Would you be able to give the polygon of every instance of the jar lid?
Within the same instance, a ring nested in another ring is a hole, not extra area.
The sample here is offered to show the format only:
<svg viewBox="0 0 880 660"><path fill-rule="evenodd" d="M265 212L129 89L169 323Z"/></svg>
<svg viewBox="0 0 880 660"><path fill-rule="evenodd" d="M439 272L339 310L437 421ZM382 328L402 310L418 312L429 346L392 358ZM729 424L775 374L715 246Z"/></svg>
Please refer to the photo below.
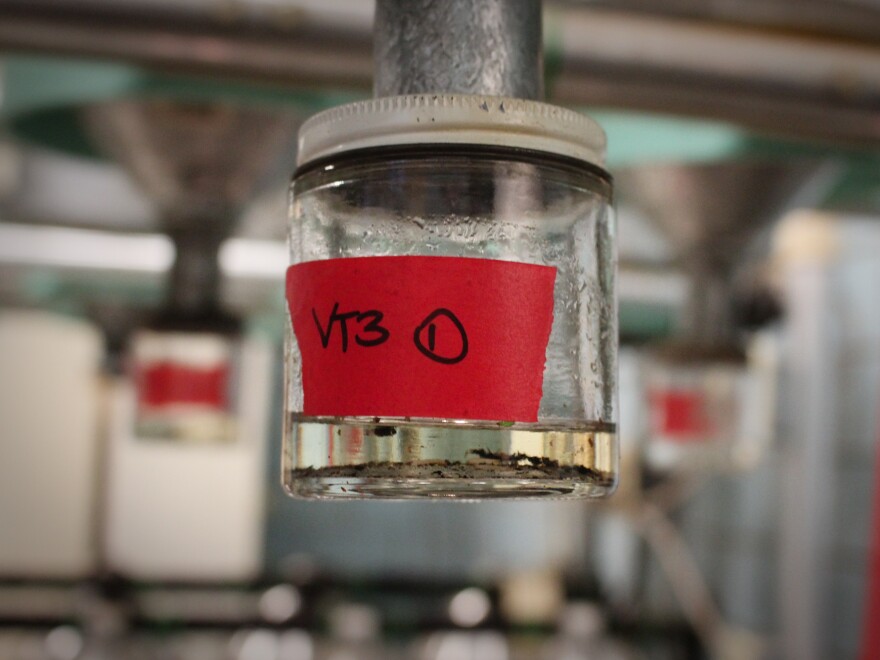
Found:
<svg viewBox="0 0 880 660"><path fill-rule="evenodd" d="M297 165L358 149L415 144L464 144L512 147L539 151L578 159L602 167L604 163L606 140L604 132L595 121L575 111L540 102L502 97L450 94L387 97L352 103L332 108L311 117L299 128Z"/></svg>

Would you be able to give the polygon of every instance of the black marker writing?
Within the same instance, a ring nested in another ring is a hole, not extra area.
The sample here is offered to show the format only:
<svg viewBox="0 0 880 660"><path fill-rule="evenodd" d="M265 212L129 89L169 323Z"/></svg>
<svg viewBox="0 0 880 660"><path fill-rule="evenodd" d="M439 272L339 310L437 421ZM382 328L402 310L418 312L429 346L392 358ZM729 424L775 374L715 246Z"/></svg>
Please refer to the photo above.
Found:
<svg viewBox="0 0 880 660"><path fill-rule="evenodd" d="M439 308L432 312L414 331L414 343L421 353L432 360L444 364L455 364L460 362L467 356L469 348L467 334L461 321L449 310L445 308ZM451 332L455 333L460 344L460 349L456 355L444 355L437 352L437 342L438 326L443 318L447 319L446 325L448 329L441 328L441 332L447 335ZM427 346L423 339L423 335L427 335Z"/></svg>
<svg viewBox="0 0 880 660"><path fill-rule="evenodd" d="M312 316L318 330L322 346L326 350L329 346L334 325L338 324L340 329L341 347L343 353L347 352L349 340L348 321L354 318L359 324L368 319L372 319L359 331L355 332L354 340L360 345L366 347L377 346L388 340L390 333L387 329L380 325L384 317L383 313L376 310L369 310L364 312L354 311L339 314L339 303L335 302L325 329L322 325L314 308L312 310ZM361 337L361 332L374 334L372 338Z"/></svg>
<svg viewBox="0 0 880 660"><path fill-rule="evenodd" d="M372 339L363 339L360 334L356 335L355 340L359 345L367 347L380 345L386 341L390 336L390 332L385 328L380 325L384 317L382 312L375 310L370 310L359 314L356 318L359 323L368 318L372 319L363 329L364 332L369 332L374 333L378 336Z"/></svg>
<svg viewBox="0 0 880 660"><path fill-rule="evenodd" d="M450 365L456 364L465 359L469 350L468 336L462 323L453 312L445 308L438 308L431 313L416 327L413 337L416 348L424 355L435 362ZM347 353L350 336L360 346L368 348L384 344L391 336L391 332L383 325L384 313L378 310L340 312L340 303L335 302L325 325L321 322L315 307L311 311L320 339L322 347L327 350L330 346L334 327L338 325L341 351ZM350 329L349 321L356 326Z"/></svg>

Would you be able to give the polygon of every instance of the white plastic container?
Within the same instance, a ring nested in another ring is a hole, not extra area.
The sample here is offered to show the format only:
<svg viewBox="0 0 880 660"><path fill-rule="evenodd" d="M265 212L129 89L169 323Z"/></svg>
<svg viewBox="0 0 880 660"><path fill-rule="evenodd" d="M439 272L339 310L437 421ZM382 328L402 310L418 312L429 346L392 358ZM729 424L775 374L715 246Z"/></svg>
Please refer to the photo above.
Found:
<svg viewBox="0 0 880 660"><path fill-rule="evenodd" d="M227 424L217 424L217 418L196 406L189 409L197 423L186 422L186 407L176 409L174 420L175 436L154 433L156 425L144 427L143 417L138 415L137 381L130 379L118 385L114 397L108 462L106 548L109 567L131 578L162 581L240 581L254 578L262 569L267 418L272 377L271 350L265 342L232 340L221 335L192 335L168 339L202 343L202 356L212 360L224 354L231 364L229 412L232 437ZM143 356L136 343L131 354ZM146 353L155 356L155 345ZM147 339L155 344L156 336Z"/></svg>
<svg viewBox="0 0 880 660"><path fill-rule="evenodd" d="M99 374L103 352L101 334L89 323L43 312L0 311L0 498L0 577L82 578L96 570L97 544L98 450L100 399Z"/></svg>

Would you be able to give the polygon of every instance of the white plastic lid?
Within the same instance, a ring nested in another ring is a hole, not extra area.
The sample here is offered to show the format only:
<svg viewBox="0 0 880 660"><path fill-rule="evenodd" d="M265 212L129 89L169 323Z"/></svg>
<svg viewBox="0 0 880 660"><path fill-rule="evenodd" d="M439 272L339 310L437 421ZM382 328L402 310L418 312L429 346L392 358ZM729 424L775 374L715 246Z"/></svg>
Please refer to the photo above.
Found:
<svg viewBox="0 0 880 660"><path fill-rule="evenodd" d="M605 159L606 137L600 126L590 118L574 111L544 103L510 98L486 96L440 94L436 95L413 95L381 98L338 106L311 117L300 128L298 142L298 164L358 149L397 145L428 144L466 144L513 147L534 150L578 159L602 167Z"/></svg>

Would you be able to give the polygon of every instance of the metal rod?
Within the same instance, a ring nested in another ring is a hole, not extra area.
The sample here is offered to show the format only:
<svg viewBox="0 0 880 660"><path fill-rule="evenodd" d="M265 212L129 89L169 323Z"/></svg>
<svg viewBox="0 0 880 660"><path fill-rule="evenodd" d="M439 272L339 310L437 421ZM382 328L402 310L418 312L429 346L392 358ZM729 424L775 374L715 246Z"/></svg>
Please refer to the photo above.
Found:
<svg viewBox="0 0 880 660"><path fill-rule="evenodd" d="M223 237L214 235L198 229L199 222L177 223L190 229L171 233L176 249L176 258L172 268L169 286L168 310L184 317L196 317L203 316L216 312L219 307L219 285L221 276L218 258L219 247Z"/></svg>
<svg viewBox="0 0 880 660"><path fill-rule="evenodd" d="M691 287L683 312L681 335L697 345L707 348L724 348L737 344L733 317L730 267L696 258L686 260L686 271L690 277Z"/></svg>
<svg viewBox="0 0 880 660"><path fill-rule="evenodd" d="M377 0L374 27L374 95L378 97L405 94L448 92L538 99L543 97L541 0L451 0L444 2L433 0Z"/></svg>

